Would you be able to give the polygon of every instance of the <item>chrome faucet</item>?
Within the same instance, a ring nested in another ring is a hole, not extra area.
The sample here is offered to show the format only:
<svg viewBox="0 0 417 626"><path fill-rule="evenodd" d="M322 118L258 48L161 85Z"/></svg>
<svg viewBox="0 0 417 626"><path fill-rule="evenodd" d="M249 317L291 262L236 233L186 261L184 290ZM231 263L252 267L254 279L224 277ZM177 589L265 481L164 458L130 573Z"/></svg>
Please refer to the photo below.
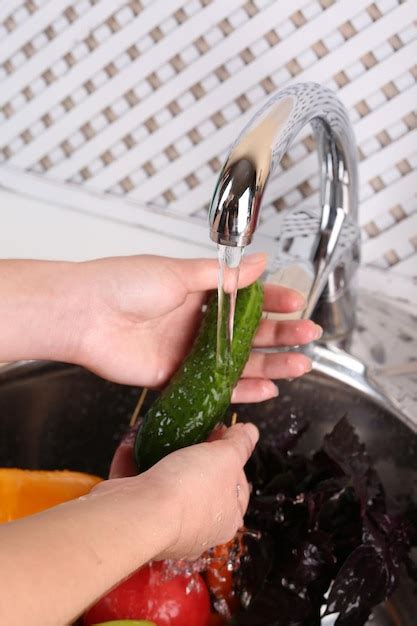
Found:
<svg viewBox="0 0 417 626"><path fill-rule="evenodd" d="M273 171L299 132L307 123L311 123L315 135L319 164L320 186L320 200L319 215L315 209L285 209L280 222L275 269L294 261L310 267L311 278L304 317L311 317L323 326L325 339L339 339L347 336L354 325L355 301L352 279L359 261L360 238L358 223L358 182L356 148L352 127L346 110L333 92L316 83L300 83L278 91L255 115L243 130L230 150L220 174L209 209L210 236L213 241L221 245L244 247L250 244L257 227L263 196Z"/></svg>

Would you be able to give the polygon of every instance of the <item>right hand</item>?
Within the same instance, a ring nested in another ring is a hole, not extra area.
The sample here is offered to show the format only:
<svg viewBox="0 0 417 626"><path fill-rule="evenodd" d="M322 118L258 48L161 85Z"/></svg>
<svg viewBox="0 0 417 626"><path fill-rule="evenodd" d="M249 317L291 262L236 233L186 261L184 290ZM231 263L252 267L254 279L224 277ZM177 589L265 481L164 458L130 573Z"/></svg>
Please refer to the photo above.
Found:
<svg viewBox="0 0 417 626"><path fill-rule="evenodd" d="M120 487L127 481L139 481L152 492L160 493L169 503L169 516L165 521L172 531L165 550L154 559L195 559L210 547L225 543L232 539L243 524L243 518L248 505L250 492L244 471L244 466L251 455L259 437L258 429L252 424L239 423L229 429L223 428L215 432L208 442L181 449L168 455L146 472L135 478L121 478L116 481L110 480L97 486L94 490L102 490L106 488L106 484L120 482ZM132 443L128 439L119 446L112 464L110 478L134 473ZM140 497L141 488L137 492Z"/></svg>
<svg viewBox="0 0 417 626"><path fill-rule="evenodd" d="M178 259L154 256L138 256L91 260L72 267L65 284L64 306L68 307L69 295L75 311L69 319L65 334L73 354L60 355L60 359L77 363L110 380L125 384L159 388L166 385L189 352L202 319L202 307L211 291L218 286L218 261L214 259ZM306 355L296 352L266 352L258 349L300 345L318 338L322 331L310 320L281 320L265 319L261 322L253 344L256 349L251 355L233 394L232 402L258 402L277 396L277 390L273 380L300 376L311 370L311 361ZM304 298L297 292L283 286L265 284L264 297L264 309L266 313L293 313L306 307ZM256 254L243 257L239 274L239 287L247 286L259 278L265 269L266 255ZM74 331L74 318L78 325Z"/></svg>

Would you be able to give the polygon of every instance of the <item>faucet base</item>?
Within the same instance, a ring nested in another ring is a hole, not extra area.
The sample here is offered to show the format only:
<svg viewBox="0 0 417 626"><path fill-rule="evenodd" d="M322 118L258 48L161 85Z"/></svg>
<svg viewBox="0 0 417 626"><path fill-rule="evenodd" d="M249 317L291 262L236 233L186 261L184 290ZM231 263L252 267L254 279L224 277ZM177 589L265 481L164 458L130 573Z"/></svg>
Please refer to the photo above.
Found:
<svg viewBox="0 0 417 626"><path fill-rule="evenodd" d="M312 317L313 321L321 326L324 331L321 341L325 342L336 341L338 344L347 342L355 326L356 316L356 290L349 288L339 295L336 300L330 301L325 295L320 298L313 312Z"/></svg>

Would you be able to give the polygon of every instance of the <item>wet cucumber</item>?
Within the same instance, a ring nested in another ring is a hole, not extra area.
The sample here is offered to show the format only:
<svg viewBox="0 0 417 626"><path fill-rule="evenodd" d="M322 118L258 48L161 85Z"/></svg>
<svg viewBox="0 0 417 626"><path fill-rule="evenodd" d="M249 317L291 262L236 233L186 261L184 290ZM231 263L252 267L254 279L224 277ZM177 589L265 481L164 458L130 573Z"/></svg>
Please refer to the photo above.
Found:
<svg viewBox="0 0 417 626"><path fill-rule="evenodd" d="M232 390L239 378L248 359L253 337L261 319L263 300L263 291L261 283L257 282L238 291L235 313L234 330L230 361L228 369L218 366L216 355L217 337L217 293L211 297L198 334L190 353L165 389L146 413L143 424L138 433L135 444L135 458L140 470L143 472L172 451L204 441L217 423L221 422L230 403Z"/></svg>

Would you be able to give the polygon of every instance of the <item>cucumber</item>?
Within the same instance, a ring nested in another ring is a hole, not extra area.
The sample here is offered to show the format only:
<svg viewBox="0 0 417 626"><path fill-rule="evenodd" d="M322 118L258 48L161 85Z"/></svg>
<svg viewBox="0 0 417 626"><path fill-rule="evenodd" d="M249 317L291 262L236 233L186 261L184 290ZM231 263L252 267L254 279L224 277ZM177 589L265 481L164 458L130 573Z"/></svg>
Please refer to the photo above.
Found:
<svg viewBox="0 0 417 626"><path fill-rule="evenodd" d="M146 413L142 426L138 432L135 443L135 459L140 471L144 471L173 451L206 440L215 425L223 420L231 399L231 393L241 374L249 356L253 337L261 319L263 303L263 289L261 283L257 282L238 291L235 311L234 330L229 367L219 367L216 356L217 336L217 293L211 297L199 331L191 351L166 388L159 396Z"/></svg>

